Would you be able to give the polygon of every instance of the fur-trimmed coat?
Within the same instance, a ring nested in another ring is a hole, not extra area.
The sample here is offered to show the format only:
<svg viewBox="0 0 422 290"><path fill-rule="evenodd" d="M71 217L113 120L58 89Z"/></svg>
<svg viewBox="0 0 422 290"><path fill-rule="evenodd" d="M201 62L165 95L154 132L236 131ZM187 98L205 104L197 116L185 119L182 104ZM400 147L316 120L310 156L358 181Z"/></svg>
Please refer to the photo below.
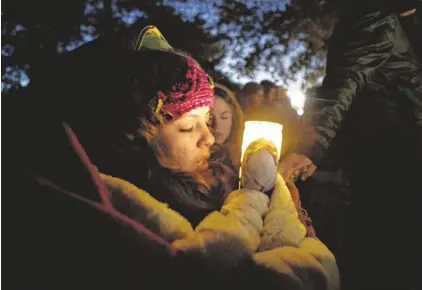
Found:
<svg viewBox="0 0 422 290"><path fill-rule="evenodd" d="M242 189L234 191L228 196L220 211L215 211L210 214L195 228L181 215L153 197L148 193L124 180L110 176L100 174L103 181L107 184L113 204L118 210L144 225L150 230L171 243L176 249L205 260L207 265L216 272L216 277L225 277L224 273L230 269L242 267L241 263L248 259L256 268L265 269L274 279L278 276L280 280L276 283L282 285L289 285L289 289L329 289L333 290L339 288L339 275L335 259L331 252L316 238L306 238L306 229L299 219L297 210L285 182L281 176L277 177L276 186L270 198L262 192L251 190Z"/></svg>

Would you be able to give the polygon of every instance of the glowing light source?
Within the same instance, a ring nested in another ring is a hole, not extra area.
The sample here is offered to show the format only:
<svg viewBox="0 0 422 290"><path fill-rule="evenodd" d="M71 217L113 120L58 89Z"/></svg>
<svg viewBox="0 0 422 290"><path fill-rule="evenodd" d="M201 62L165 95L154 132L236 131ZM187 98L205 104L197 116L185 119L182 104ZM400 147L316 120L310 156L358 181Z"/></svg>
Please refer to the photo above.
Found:
<svg viewBox="0 0 422 290"><path fill-rule="evenodd" d="M282 132L283 126L280 124L272 122L260 121L245 121L245 127L243 135L242 146L241 161L243 161L244 154L249 145L256 140L261 139L261 138L272 142L277 149L277 160L280 158L282 142Z"/></svg>
<svg viewBox="0 0 422 290"><path fill-rule="evenodd" d="M288 90L288 96L291 102L292 107L297 111L298 115L302 115L303 113L303 109L305 104L306 98L305 94L303 93L301 89L297 87L294 87Z"/></svg>

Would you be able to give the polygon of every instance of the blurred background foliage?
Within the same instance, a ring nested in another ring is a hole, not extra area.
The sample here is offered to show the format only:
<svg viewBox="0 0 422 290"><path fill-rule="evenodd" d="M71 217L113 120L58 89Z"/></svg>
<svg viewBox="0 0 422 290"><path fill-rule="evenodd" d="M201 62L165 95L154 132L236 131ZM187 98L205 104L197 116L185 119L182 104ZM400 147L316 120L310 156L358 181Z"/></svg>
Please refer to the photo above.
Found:
<svg viewBox="0 0 422 290"><path fill-rule="evenodd" d="M174 47L189 52L208 70L216 70L216 74L230 79L233 74L253 78L259 72L269 73L276 79L283 83L301 78L306 87L314 85L324 73L326 41L330 36L338 5L336 0L295 0L287 1L265 0L212 0L208 1L192 0L153 1L143 0L3 0L2 8L2 91L7 92L26 86L30 81L33 73L57 55L75 48L89 41L135 24L144 25L154 24L161 30L167 39Z"/></svg>

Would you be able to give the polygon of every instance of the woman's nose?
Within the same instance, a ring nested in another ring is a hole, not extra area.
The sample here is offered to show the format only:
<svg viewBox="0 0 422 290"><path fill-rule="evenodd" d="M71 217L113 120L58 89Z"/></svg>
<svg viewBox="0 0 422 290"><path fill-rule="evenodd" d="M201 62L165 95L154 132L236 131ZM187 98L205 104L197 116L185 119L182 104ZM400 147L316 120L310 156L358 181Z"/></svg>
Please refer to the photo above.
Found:
<svg viewBox="0 0 422 290"><path fill-rule="evenodd" d="M215 140L214 136L213 135L209 129L208 126L205 126L203 130L202 137L201 139L203 144L207 146L212 146L214 144Z"/></svg>
<svg viewBox="0 0 422 290"><path fill-rule="evenodd" d="M219 120L217 118L213 118L211 129L215 131L217 131L217 129L219 125Z"/></svg>

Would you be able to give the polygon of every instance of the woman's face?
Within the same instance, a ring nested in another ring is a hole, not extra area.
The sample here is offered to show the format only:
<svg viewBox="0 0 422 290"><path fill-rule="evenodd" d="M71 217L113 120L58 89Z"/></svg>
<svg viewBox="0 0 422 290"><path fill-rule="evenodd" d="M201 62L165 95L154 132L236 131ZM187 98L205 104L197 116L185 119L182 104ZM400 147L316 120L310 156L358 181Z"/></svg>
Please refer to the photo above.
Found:
<svg viewBox="0 0 422 290"><path fill-rule="evenodd" d="M281 87L276 87L278 88L271 89L268 96L268 103L271 105L284 101L287 97L285 90Z"/></svg>
<svg viewBox="0 0 422 290"><path fill-rule="evenodd" d="M259 106L263 104L264 100L264 91L262 90L258 90L258 91L254 93L251 97L251 104L254 106Z"/></svg>
<svg viewBox="0 0 422 290"><path fill-rule="evenodd" d="M277 88L271 88L268 92L267 96L268 104L270 104L270 105L277 101Z"/></svg>
<svg viewBox="0 0 422 290"><path fill-rule="evenodd" d="M214 109L211 112L212 117L211 128L213 134L215 138L215 143L221 145L226 141L230 134L232 128L233 122L233 113L231 108L229 104L220 97L216 96Z"/></svg>
<svg viewBox="0 0 422 290"><path fill-rule="evenodd" d="M159 132L159 137L164 143L166 150L166 155L159 158L160 164L165 167L184 172L199 172L208 169L208 161L210 154L210 148L214 142L214 138L208 128L208 124L210 115L210 111L209 107L201 107L191 111L174 121L163 126Z"/></svg>

